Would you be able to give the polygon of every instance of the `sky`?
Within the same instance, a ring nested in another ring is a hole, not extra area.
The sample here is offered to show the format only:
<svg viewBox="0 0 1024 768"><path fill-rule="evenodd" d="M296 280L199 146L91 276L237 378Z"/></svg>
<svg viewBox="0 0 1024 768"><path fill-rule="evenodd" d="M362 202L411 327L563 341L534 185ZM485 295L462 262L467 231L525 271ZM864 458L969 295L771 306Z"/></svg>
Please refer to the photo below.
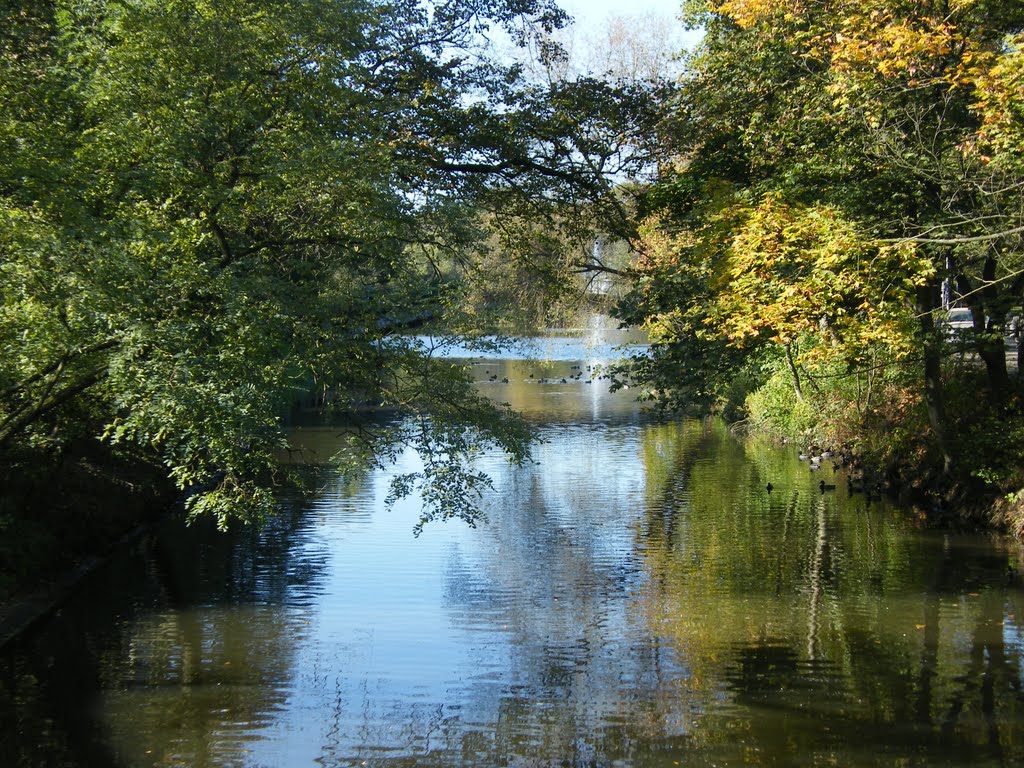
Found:
<svg viewBox="0 0 1024 768"><path fill-rule="evenodd" d="M681 5L681 0L630 0L626 3L621 0L559 0L559 4L573 16L580 20L594 20L599 22L610 15L632 15L641 14L651 11L674 17L678 12Z"/></svg>
<svg viewBox="0 0 1024 768"><path fill-rule="evenodd" d="M559 4L572 16L580 26L592 28L601 27L609 16L634 16L652 13L675 19L679 12L682 4L680 0L558 0ZM700 39L700 32L682 30L682 24L678 22L679 26L677 33L687 48Z"/></svg>
<svg viewBox="0 0 1024 768"><path fill-rule="evenodd" d="M499 50L510 59L524 64L534 76L562 78L591 74L629 79L663 78L672 79L682 75L685 64L680 54L695 47L703 35L702 30L686 30L679 18L683 0L554 0L575 20L575 24L556 33L553 37L568 55L564 62L545 68L537 64L537 51L532 49L526 55L498 30L492 30L491 38ZM609 24L611 18L617 19L618 24Z"/></svg>

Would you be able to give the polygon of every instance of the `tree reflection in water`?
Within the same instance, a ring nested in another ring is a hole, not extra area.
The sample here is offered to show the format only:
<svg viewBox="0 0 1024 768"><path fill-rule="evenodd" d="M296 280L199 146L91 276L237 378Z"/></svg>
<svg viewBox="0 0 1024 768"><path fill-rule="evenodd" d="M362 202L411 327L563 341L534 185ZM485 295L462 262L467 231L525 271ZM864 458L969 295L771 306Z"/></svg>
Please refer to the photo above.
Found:
<svg viewBox="0 0 1024 768"><path fill-rule="evenodd" d="M689 475L688 499L673 510L684 521L646 550L651 570L663 575L647 594L648 619L665 632L693 668L690 691L720 691L723 704L707 708L695 722L693 736L709 754L729 754L738 740L747 746L741 753L751 763L835 761L844 764L885 764L902 761L949 764L1002 764L1022 759L1020 590L1004 585L1010 543L908 530L901 513L866 506L862 498L815 494L803 466L777 453L718 437L703 447L702 458ZM665 511L654 509L649 516L649 532L665 526ZM768 482L788 490L758 497L750 491Z"/></svg>
<svg viewBox="0 0 1024 768"><path fill-rule="evenodd" d="M36 721L4 732L3 765L174 765L207 766L245 765L246 744L286 700L286 684L294 676L289 649L303 634L302 603L314 598L326 555L309 539L310 525L305 513L292 506L261 530L246 528L224 535L203 522L187 530L175 521L145 537L88 579L79 596L5 654L6 682L0 688L0 700L9 696L20 710L33 710L48 728L41 736Z"/></svg>
<svg viewBox="0 0 1024 768"><path fill-rule="evenodd" d="M5 765L190 766L373 766L996 765L1024 762L1022 592L1004 580L1006 565L1020 554L1009 541L914 530L905 513L836 492L825 494L795 455L752 440L736 441L715 421L660 424L640 415L627 396L616 400L585 385L538 384L493 361L489 370L514 375L500 393L536 421L544 436L535 465L514 468L495 455L480 460L496 481L486 524L474 531L459 525L430 526L418 540L410 535L419 511L414 501L384 510L389 474L375 471L347 487L324 470L324 490L315 500L296 500L270 528L219 536L208 530L150 540L92 582L89 592L4 658ZM324 456L337 432L326 427L306 433Z"/></svg>

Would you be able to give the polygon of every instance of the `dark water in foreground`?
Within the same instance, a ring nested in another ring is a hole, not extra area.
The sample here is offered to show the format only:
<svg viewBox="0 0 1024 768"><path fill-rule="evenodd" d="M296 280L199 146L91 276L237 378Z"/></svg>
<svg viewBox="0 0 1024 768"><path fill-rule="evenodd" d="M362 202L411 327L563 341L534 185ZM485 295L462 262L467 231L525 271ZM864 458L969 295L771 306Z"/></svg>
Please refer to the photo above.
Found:
<svg viewBox="0 0 1024 768"><path fill-rule="evenodd" d="M489 359L476 367L482 385L527 413L543 435L532 465L516 469L496 455L482 459L495 481L486 524L474 531L458 523L432 525L416 540L417 502L383 509L388 477L372 472L347 487L325 469L322 492L312 501L285 500L285 513L262 531L169 530L139 542L91 580L61 612L0 657L0 766L395 766L1016 765L1024 763L1024 606L1017 544L992 537L947 535L918 529L905 512L845 494L842 476L829 468L812 475L793 451L733 438L716 422L657 423L643 416L626 393L613 396L581 375L595 359L547 365ZM339 430L312 426L299 439L328 455ZM822 477L840 490L820 493Z"/></svg>

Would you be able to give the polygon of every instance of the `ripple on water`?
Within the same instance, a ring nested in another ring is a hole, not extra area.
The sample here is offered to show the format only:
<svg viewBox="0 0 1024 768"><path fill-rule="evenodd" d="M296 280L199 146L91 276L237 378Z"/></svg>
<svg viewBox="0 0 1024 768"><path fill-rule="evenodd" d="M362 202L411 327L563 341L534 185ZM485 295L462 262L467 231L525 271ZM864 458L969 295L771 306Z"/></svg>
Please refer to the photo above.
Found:
<svg viewBox="0 0 1024 768"><path fill-rule="evenodd" d="M475 530L455 521L411 535L421 511L414 499L385 508L389 478L415 465L403 455L398 466L343 482L325 468L320 495L291 501L269 527L220 536L197 531L137 548L123 570L81 600L65 635L40 644L59 674L31 667L55 691L72 681L64 700L95 700L80 731L98 734L119 765L466 766L785 764L1008 764L1024 760L1022 592L1004 576L1013 548L988 540L916 532L895 509L817 487L830 468L812 474L792 452L733 438L716 421L658 423L584 385L550 397L524 377L503 387L541 427L534 463L515 468L495 453L479 459L496 486L482 501L488 521ZM108 609L95 596L114 592L114 585L138 587L140 593ZM312 439L324 455L331 450L331 432L321 429ZM84 658L98 667L68 674Z"/></svg>

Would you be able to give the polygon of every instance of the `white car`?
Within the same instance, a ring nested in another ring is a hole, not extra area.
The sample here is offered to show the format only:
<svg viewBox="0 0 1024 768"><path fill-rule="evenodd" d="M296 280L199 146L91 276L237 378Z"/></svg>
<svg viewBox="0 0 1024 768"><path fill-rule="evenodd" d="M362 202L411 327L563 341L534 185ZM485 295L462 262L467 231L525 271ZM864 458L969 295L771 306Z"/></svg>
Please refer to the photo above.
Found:
<svg viewBox="0 0 1024 768"><path fill-rule="evenodd" d="M972 313L969 308L961 307L954 307L949 310L947 317L940 322L940 326L945 330L946 334L951 336L958 335L964 332L973 330L974 326Z"/></svg>

